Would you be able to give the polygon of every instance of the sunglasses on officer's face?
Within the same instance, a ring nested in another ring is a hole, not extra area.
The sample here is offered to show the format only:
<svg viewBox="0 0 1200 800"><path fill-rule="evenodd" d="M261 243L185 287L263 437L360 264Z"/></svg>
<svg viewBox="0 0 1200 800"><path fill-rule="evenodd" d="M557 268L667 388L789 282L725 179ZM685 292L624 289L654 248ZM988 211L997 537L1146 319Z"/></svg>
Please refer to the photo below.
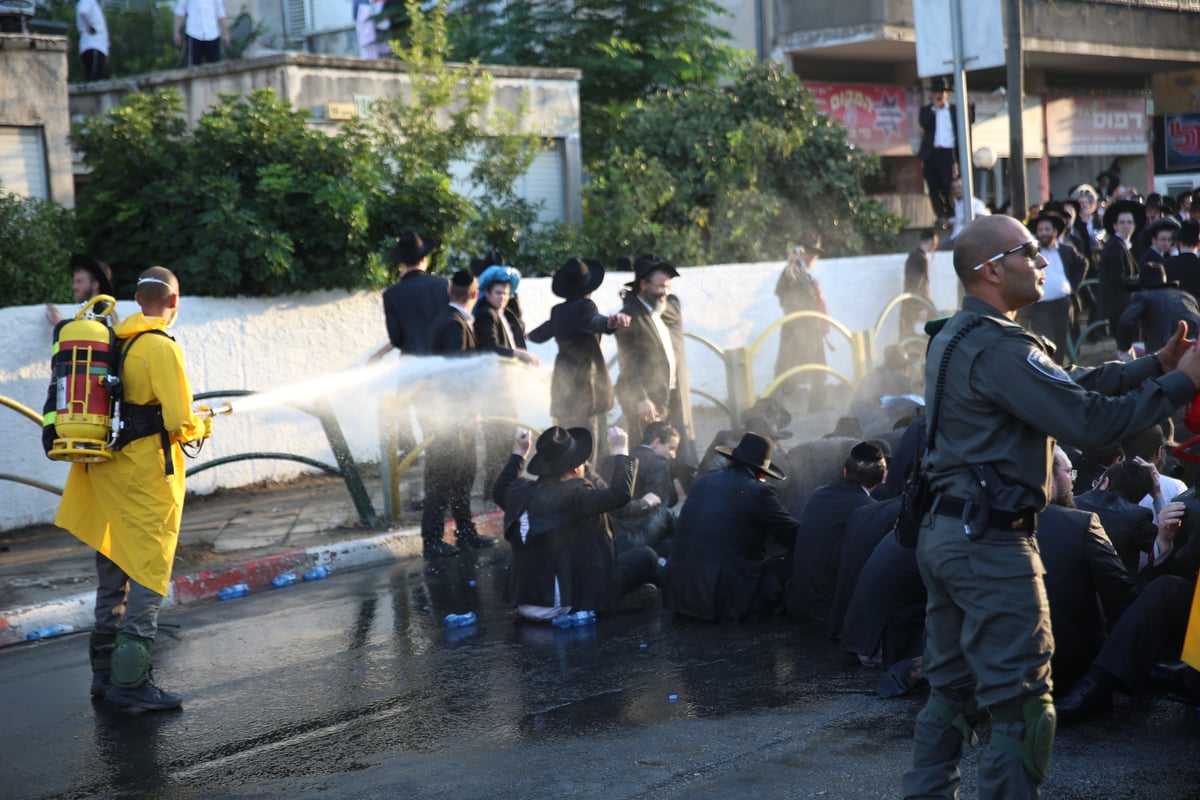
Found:
<svg viewBox="0 0 1200 800"><path fill-rule="evenodd" d="M1007 250L999 253L974 266L972 270L977 271L987 264L1002 259L1011 254L1024 250L1022 256L1029 260L1036 260L1040 252L1039 247L1036 241L1027 241L1014 246Z"/></svg>

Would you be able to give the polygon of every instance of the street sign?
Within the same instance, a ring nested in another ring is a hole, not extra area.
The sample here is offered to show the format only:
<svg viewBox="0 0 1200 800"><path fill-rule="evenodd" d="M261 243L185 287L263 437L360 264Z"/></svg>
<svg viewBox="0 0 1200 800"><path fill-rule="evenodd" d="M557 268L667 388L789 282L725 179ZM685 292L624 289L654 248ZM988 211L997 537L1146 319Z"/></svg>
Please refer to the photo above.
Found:
<svg viewBox="0 0 1200 800"><path fill-rule="evenodd" d="M951 2L961 4L959 16L962 22L963 61L961 67L965 72L1006 65L1002 15L1003 0L913 0L918 76L922 78L956 73L954 59Z"/></svg>

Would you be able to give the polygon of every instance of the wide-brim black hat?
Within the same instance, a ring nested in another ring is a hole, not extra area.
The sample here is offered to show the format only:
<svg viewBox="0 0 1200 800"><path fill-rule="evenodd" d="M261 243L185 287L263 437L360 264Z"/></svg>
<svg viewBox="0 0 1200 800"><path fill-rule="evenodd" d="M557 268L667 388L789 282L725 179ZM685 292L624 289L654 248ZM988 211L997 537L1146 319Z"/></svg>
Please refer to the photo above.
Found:
<svg viewBox="0 0 1200 800"><path fill-rule="evenodd" d="M1189 218L1182 221L1179 237L1180 243L1186 245L1195 245L1200 243L1200 222Z"/></svg>
<svg viewBox="0 0 1200 800"><path fill-rule="evenodd" d="M1043 221L1048 221L1053 225L1059 237L1065 232L1067 225L1066 219L1054 213L1042 211L1037 217L1030 221L1027 227L1036 237L1036 230L1039 223Z"/></svg>
<svg viewBox="0 0 1200 800"><path fill-rule="evenodd" d="M632 264L632 270L634 274L633 280L626 284L629 288L637 290L638 282L654 271L662 271L670 277L678 277L679 273L672 264L651 254L637 255Z"/></svg>
<svg viewBox="0 0 1200 800"><path fill-rule="evenodd" d="M1164 230L1169 230L1175 233L1180 231L1181 227L1180 222L1173 217L1167 216L1163 216L1147 226L1146 231L1146 235L1151 241L1160 232Z"/></svg>
<svg viewBox="0 0 1200 800"><path fill-rule="evenodd" d="M483 256L471 259L468 265L471 272L478 278L486 270L492 266L510 266L505 254L500 251L493 249L484 254Z"/></svg>
<svg viewBox="0 0 1200 800"><path fill-rule="evenodd" d="M106 262L85 254L73 254L70 259L69 266L70 271L83 270L92 275L99 285L98 294L114 296L114 292L111 269Z"/></svg>
<svg viewBox="0 0 1200 800"><path fill-rule="evenodd" d="M387 255L388 262L394 264L410 265L419 263L421 259L438 248L440 242L430 237L424 237L414 232L406 232L400 235L397 245L390 250Z"/></svg>
<svg viewBox="0 0 1200 800"><path fill-rule="evenodd" d="M1143 229L1145 225L1145 207L1139 202L1128 199L1123 199L1109 204L1104 213L1103 222L1105 228L1111 235L1118 216L1122 213L1129 212L1133 214L1135 225L1135 233Z"/></svg>
<svg viewBox="0 0 1200 800"><path fill-rule="evenodd" d="M585 463L592 453L593 444L592 435L587 429L581 428L564 429L558 426L553 426L542 433L536 444L536 452L526 468L529 473L535 475L557 475L568 472Z"/></svg>
<svg viewBox="0 0 1200 800"><path fill-rule="evenodd" d="M1126 290L1130 291L1150 289L1175 288L1180 285L1178 281L1171 281L1167 279L1164 265L1154 260L1140 265L1137 279L1126 282Z"/></svg>
<svg viewBox="0 0 1200 800"><path fill-rule="evenodd" d="M599 287L604 279L604 266L598 261L580 258L570 258L553 275L551 287L554 294L568 300L584 297Z"/></svg>
<svg viewBox="0 0 1200 800"><path fill-rule="evenodd" d="M737 463L749 466L774 478L782 480L786 477L783 472L770 462L776 446L772 440L753 432L746 432L735 449L724 446L714 447L715 451L729 458Z"/></svg>
<svg viewBox="0 0 1200 800"><path fill-rule="evenodd" d="M930 85L930 91L932 92L949 91L949 86L947 80L940 76L932 78Z"/></svg>

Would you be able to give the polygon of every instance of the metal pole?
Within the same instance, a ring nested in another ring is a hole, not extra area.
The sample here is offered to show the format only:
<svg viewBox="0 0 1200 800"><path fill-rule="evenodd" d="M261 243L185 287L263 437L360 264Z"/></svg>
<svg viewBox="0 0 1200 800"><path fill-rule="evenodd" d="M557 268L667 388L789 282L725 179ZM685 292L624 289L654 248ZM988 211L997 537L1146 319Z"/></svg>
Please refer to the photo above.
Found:
<svg viewBox="0 0 1200 800"><path fill-rule="evenodd" d="M1024 73L1022 44L1023 30L1022 0L1007 0L1007 94L1010 135L1010 165L1009 174L1010 195L1014 217L1023 218L1028 208L1027 183L1023 142Z"/></svg>
<svg viewBox="0 0 1200 800"><path fill-rule="evenodd" d="M953 67L955 90L955 100L957 108L956 135L959 148L959 164L963 190L963 209L961 223L965 225L973 220L973 203L974 191L971 164L971 153L965 65L963 61L963 40L961 0L950 0L951 21L953 48Z"/></svg>

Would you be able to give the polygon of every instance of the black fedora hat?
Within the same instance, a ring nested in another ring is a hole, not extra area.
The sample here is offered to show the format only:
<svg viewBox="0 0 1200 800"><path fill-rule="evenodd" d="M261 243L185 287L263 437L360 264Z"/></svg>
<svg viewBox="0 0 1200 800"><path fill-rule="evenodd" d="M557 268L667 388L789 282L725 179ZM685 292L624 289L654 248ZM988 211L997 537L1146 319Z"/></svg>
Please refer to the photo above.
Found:
<svg viewBox="0 0 1200 800"><path fill-rule="evenodd" d="M586 296L600 286L604 278L604 266L598 261L580 258L570 258L553 275L551 288L554 294L569 300Z"/></svg>
<svg viewBox="0 0 1200 800"><path fill-rule="evenodd" d="M387 257L388 262L394 264L410 265L419 263L422 258L438 248L440 242L430 237L425 237L410 231L402 233L396 246L389 251Z"/></svg>
<svg viewBox="0 0 1200 800"><path fill-rule="evenodd" d="M1145 226L1145 207L1139 202L1128 199L1123 199L1109 204L1104 213L1103 220L1104 227L1111 236L1118 216L1122 213L1129 212L1133 214L1135 225L1135 234Z"/></svg>
<svg viewBox="0 0 1200 800"><path fill-rule="evenodd" d="M583 464L590 457L593 446L592 435L587 429L581 428L564 429L558 426L553 426L542 433L537 441L535 454L528 464L527 471L534 475L556 475L568 472Z"/></svg>
<svg viewBox="0 0 1200 800"><path fill-rule="evenodd" d="M1126 282L1126 291L1151 289L1174 288L1180 285L1178 281L1168 281L1164 265L1156 261L1151 261L1141 265L1136 279Z"/></svg>
<svg viewBox="0 0 1200 800"><path fill-rule="evenodd" d="M503 252L493 249L480 257L472 258L468 265L471 272L478 278L487 269L492 266L510 266L506 256Z"/></svg>
<svg viewBox="0 0 1200 800"><path fill-rule="evenodd" d="M1164 230L1169 230L1173 233L1179 232L1181 228L1180 222L1173 217L1169 216L1163 216L1151 223L1146 229L1146 235L1151 241L1160 232Z"/></svg>
<svg viewBox="0 0 1200 800"><path fill-rule="evenodd" d="M718 446L713 449L737 463L749 466L774 478L783 480L785 476L783 472L773 465L771 461L775 448L774 442L770 439L753 432L746 432L743 436L737 447L732 449L726 446Z"/></svg>
<svg viewBox="0 0 1200 800"><path fill-rule="evenodd" d="M670 277L678 277L679 273L672 264L651 254L642 254L636 256L631 266L634 276L633 280L626 284L631 289L637 289L638 282L654 271L662 271Z"/></svg>
<svg viewBox="0 0 1200 800"><path fill-rule="evenodd" d="M1027 227L1036 237L1036 230L1040 222L1045 221L1050 222L1054 227L1060 237L1065 231L1067 226L1067 222L1065 218L1054 213L1043 210L1037 217L1030 221Z"/></svg>
<svg viewBox="0 0 1200 800"><path fill-rule="evenodd" d="M69 268L72 273L77 270L88 271L99 284L98 294L114 296L114 292L111 269L107 263L101 260L85 254L72 254L69 263Z"/></svg>
<svg viewBox="0 0 1200 800"><path fill-rule="evenodd" d="M1200 244L1200 222L1190 218L1183 220L1179 236L1180 243L1186 245L1195 245Z"/></svg>
<svg viewBox="0 0 1200 800"><path fill-rule="evenodd" d="M939 76L933 78L930 84L930 91L934 92L949 91L949 86L947 80L943 77Z"/></svg>

